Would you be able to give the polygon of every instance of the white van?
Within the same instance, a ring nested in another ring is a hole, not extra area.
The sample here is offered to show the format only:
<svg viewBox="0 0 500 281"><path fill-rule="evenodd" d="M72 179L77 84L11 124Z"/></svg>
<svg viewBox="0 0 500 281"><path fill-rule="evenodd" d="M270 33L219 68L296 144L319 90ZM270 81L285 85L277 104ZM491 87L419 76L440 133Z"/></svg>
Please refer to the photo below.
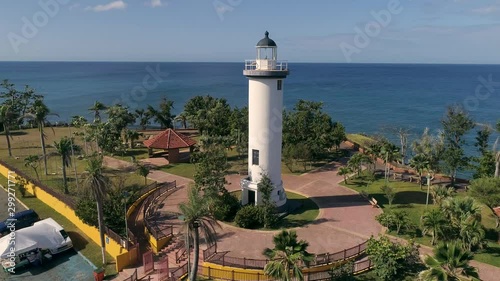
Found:
<svg viewBox="0 0 500 281"><path fill-rule="evenodd" d="M56 254L67 250L72 248L73 246L71 239L61 225L60 225L51 218L46 218L48 219L41 220L37 222L30 228L34 229L32 230L39 229L46 234L49 229L53 235L50 239L55 243L47 244L52 246L47 248L52 254ZM41 249L45 250L44 248Z"/></svg>

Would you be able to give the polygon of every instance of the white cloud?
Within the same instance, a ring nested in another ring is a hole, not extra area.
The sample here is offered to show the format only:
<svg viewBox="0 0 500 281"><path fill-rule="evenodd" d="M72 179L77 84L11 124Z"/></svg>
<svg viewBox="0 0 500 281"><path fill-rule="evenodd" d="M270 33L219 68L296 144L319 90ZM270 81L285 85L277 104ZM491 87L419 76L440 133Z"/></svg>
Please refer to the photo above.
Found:
<svg viewBox="0 0 500 281"><path fill-rule="evenodd" d="M160 7L164 5L163 4L161 0L151 0L149 4L149 6L154 7L152 8L156 7Z"/></svg>
<svg viewBox="0 0 500 281"><path fill-rule="evenodd" d="M487 15L490 14L500 12L500 7L495 5L492 5L492 6L477 8L478 9L474 9L471 11L477 14Z"/></svg>
<svg viewBox="0 0 500 281"><path fill-rule="evenodd" d="M74 4L68 7L70 8L67 8L71 11L79 8L81 6L79 5L81 4L78 3Z"/></svg>
<svg viewBox="0 0 500 281"><path fill-rule="evenodd" d="M117 1L115 1L104 5L90 6L88 6L85 10L89 11L100 12L108 11L118 9L124 9L127 7L127 3L121 0Z"/></svg>

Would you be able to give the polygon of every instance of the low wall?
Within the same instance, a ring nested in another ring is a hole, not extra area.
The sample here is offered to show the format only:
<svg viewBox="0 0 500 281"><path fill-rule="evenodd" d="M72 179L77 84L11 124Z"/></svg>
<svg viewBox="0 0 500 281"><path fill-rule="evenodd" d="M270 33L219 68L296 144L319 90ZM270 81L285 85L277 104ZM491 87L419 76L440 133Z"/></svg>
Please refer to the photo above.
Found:
<svg viewBox="0 0 500 281"><path fill-rule="evenodd" d="M147 239L152 250L155 254L158 254L164 246L168 244L172 238L172 236L168 235L161 238L157 240L148 230L146 226L144 229L144 233Z"/></svg>
<svg viewBox="0 0 500 281"><path fill-rule="evenodd" d="M100 236L99 231L96 227L85 224L76 214L73 209L61 201L38 186L32 183L30 179L25 179L29 181L29 184L25 186L27 192L33 195L47 205L52 208L57 212L64 216L74 224L93 241L100 246ZM128 251L125 249L117 242L109 236L105 235L105 239L106 243L105 248L108 253L116 260L116 270L119 272L125 267L131 264L130 262L131 258L128 257ZM0 172L3 176L8 177L10 171L16 170L6 166L7 164L0 162ZM23 174L16 171L16 176L25 177Z"/></svg>
<svg viewBox="0 0 500 281"><path fill-rule="evenodd" d="M208 262L204 262L198 273L198 274L213 280L258 280L263 281L272 280L274 279L264 274L264 270L246 269L223 266L215 264Z"/></svg>

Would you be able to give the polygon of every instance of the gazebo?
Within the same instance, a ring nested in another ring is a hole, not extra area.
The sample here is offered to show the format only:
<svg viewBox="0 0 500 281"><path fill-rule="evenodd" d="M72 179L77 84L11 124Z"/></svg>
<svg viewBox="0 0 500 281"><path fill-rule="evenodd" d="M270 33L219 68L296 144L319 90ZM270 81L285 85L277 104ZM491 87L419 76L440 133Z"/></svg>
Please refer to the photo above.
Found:
<svg viewBox="0 0 500 281"><path fill-rule="evenodd" d="M148 149L149 157L153 156L153 149L160 149L168 152L168 158L167 158L170 163L177 163L182 162L189 159L189 155L192 151L196 141L170 128L149 139L144 141L143 143ZM180 149L184 149L189 147L189 151L187 156L181 157Z"/></svg>

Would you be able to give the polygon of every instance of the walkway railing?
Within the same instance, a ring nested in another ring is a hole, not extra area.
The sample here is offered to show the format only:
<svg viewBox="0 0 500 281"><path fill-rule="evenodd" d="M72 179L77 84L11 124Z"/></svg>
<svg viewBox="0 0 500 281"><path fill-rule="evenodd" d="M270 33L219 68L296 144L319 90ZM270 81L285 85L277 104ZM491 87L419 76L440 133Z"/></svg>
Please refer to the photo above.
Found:
<svg viewBox="0 0 500 281"><path fill-rule="evenodd" d="M236 257L227 256L226 254L216 255L217 251L216 245L212 245L203 251L203 257L205 261L224 266L238 267L245 269L263 269L270 260L264 259L251 259ZM337 262L345 260L351 259L364 253L366 249L367 241L350 248L334 253L325 253L316 255L314 260L308 266L318 266Z"/></svg>
<svg viewBox="0 0 500 281"><path fill-rule="evenodd" d="M259 272L237 272L233 270L212 268L204 266L198 266L198 275L206 278L215 280L246 281L275 281L272 277ZM314 281L331 280L330 269L329 269L318 272L310 272L304 273L304 281ZM372 268L374 264L369 260L362 260L353 264L352 272L355 275L359 274ZM180 268L177 271L175 275L175 280L180 280L178 279L187 273L187 262L185 265L185 270ZM293 278L291 279L295 281L299 279ZM173 278L174 274L172 274Z"/></svg>
<svg viewBox="0 0 500 281"><path fill-rule="evenodd" d="M147 229L156 240L169 236L173 236L173 227L174 226L170 225L165 228L160 228L156 222L150 220L153 214L156 210L160 202L154 202L161 196L167 196L176 191L177 189L176 181L164 183L158 185L157 189L146 198L144 202L143 216L144 220L144 224Z"/></svg>

